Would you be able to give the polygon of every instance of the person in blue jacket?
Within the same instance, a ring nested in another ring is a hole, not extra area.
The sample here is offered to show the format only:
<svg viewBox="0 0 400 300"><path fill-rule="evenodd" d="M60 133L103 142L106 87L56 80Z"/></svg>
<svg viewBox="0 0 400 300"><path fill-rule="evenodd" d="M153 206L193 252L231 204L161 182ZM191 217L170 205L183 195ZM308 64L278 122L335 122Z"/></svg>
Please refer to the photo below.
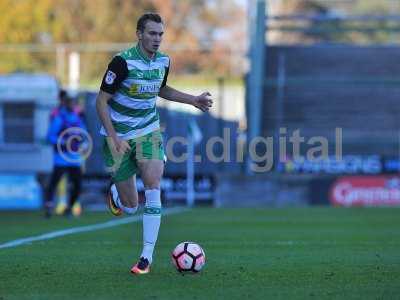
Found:
<svg viewBox="0 0 400 300"><path fill-rule="evenodd" d="M83 162L79 150L81 140L78 135L80 134L79 129L87 130L83 121L82 114L77 106L74 106L73 99L69 97L65 90L60 90L59 95L59 104L52 112L50 116L50 122L47 135L47 141L53 145L53 171L50 178L50 181L45 193L45 200L44 204L45 216L48 217L52 216L54 194L58 184L63 175L67 174L71 187L68 198L67 208L64 213L67 216L71 215L71 209L79 196L81 189L81 185L82 173L81 168Z"/></svg>

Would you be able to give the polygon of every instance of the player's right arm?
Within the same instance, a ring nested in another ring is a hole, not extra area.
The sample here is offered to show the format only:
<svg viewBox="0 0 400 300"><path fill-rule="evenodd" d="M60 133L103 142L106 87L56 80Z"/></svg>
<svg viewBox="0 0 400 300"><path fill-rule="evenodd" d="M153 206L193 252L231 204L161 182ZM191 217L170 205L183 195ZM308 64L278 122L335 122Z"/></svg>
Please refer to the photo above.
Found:
<svg viewBox="0 0 400 300"><path fill-rule="evenodd" d="M116 132L112 124L108 109L108 102L112 99L113 95L118 89L122 81L126 78L128 74L128 70L125 62L120 56L115 56L110 63L106 72L103 78L99 93L96 100L96 109L99 117L106 131L109 144L116 152L123 153L129 150L130 148L129 144L124 140L118 137Z"/></svg>

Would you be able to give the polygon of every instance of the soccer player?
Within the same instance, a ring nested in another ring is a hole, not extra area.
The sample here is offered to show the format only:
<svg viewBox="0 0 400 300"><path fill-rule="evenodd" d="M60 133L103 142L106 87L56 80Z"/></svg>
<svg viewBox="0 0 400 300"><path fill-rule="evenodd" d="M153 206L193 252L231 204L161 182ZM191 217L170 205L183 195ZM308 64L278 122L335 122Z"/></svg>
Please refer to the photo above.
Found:
<svg viewBox="0 0 400 300"><path fill-rule="evenodd" d="M101 134L105 137L103 147L104 157L106 165L111 170L112 182L108 195L108 203L110 210L114 215L127 214L133 214L137 211L138 203L138 196L136 186L136 174L140 173L145 189L145 205L143 219L143 249L138 262L130 269L133 274L145 274L149 272L153 257L154 248L157 240L161 218L160 183L164 168L164 154L158 114L156 110L156 102L157 96L173 101L191 105L205 112L212 106L211 93L205 92L197 96L181 92L167 85L167 79L170 66L170 58L165 54L158 51L163 38L164 26L162 19L158 14L147 13L138 18L136 35L138 42L133 47L123 51L116 55L109 64L102 81L96 104L97 112L102 123Z"/></svg>

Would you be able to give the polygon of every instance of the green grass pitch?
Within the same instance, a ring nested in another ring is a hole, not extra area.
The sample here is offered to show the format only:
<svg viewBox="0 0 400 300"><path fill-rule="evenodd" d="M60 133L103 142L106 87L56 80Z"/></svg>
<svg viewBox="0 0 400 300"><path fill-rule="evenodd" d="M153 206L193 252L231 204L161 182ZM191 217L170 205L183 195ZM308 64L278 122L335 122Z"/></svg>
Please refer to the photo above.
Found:
<svg viewBox="0 0 400 300"><path fill-rule="evenodd" d="M21 299L242 299L400 299L400 208L343 208L317 207L313 208L270 209L222 209L200 208L163 218L162 225L151 273L144 276L134 276L129 273L130 267L137 259L141 249L141 222L133 223L96 231L76 234L0 250L0 300ZM0 212L0 244L19 238L33 236L56 230L108 221L113 218L106 213L86 213L81 218L69 220L59 216L45 221L38 212ZM205 250L207 262L201 274L182 276L173 269L170 259L170 253L176 244L186 240L198 242Z"/></svg>

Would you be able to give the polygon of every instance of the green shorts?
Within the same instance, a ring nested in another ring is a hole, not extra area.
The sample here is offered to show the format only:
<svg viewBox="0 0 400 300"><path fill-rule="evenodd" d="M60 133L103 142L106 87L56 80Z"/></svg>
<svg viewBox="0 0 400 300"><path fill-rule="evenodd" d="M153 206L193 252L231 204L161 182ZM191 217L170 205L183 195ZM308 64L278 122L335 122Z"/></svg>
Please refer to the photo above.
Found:
<svg viewBox="0 0 400 300"><path fill-rule="evenodd" d="M127 141L131 147L130 151L123 154L113 153L112 152L109 146L106 138L104 138L103 147L103 154L106 167L111 175L114 182L124 181L133 175L137 173L138 170L137 161L143 159L155 159L164 160L164 152L161 132L158 130L144 136L133 139Z"/></svg>

